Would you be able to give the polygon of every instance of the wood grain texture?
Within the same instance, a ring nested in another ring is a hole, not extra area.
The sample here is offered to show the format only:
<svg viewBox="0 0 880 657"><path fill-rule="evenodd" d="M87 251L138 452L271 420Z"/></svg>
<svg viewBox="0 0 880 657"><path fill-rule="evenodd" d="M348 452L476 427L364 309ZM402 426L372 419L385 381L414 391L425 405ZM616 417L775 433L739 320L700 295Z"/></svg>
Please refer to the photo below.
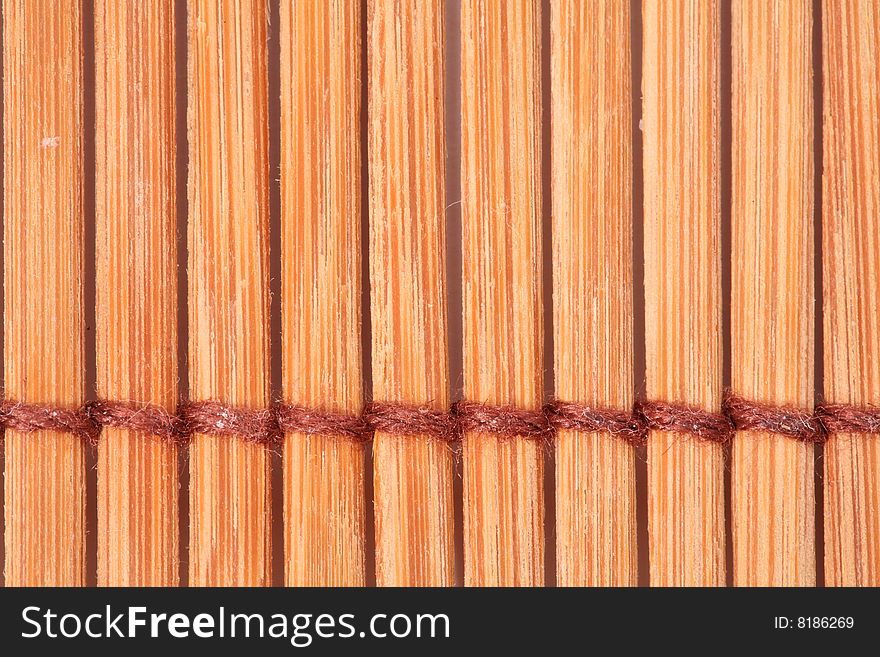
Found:
<svg viewBox="0 0 880 657"><path fill-rule="evenodd" d="M189 396L194 400L216 399L228 404L260 408L267 406L269 378L267 83L267 5L265 0L188 0L189 283ZM271 583L271 526L270 459L266 447L233 438L195 435L190 449L190 584L195 585L266 585Z"/></svg>
<svg viewBox="0 0 880 657"><path fill-rule="evenodd" d="M697 406L712 412L720 411L722 384L720 216L719 78L720 74L720 3L716 0L646 0L643 4L643 100L646 356L648 397ZM653 586L717 586L725 584L724 483L723 450L720 446L680 435L651 432L648 444L648 514L650 581Z"/></svg>
<svg viewBox="0 0 880 657"><path fill-rule="evenodd" d="M95 4L96 100L96 330L97 390L99 398L150 403L174 412L178 401L177 342L176 156L175 23L173 0L144 3L137 0L98 0ZM105 428L98 449L98 584L104 586L174 586L179 583L177 446L159 439L121 429Z"/></svg>
<svg viewBox="0 0 880 657"><path fill-rule="evenodd" d="M373 396L376 400L417 404L448 410L449 398L445 265L445 132L443 107L444 51L443 5L439 0L369 0L367 6L369 67L368 78L370 261ZM373 444L376 539L376 578L379 585L449 586L454 582L453 518L453 454L449 446L425 436L399 437L377 433Z"/></svg>
<svg viewBox="0 0 880 657"><path fill-rule="evenodd" d="M812 4L806 0L735 0L732 5L732 144L732 388L744 398L811 409L814 397L813 200L813 113L811 56ZM734 585L815 585L813 446L784 437L752 432L737 432L732 449L731 483Z"/></svg>
<svg viewBox="0 0 880 657"><path fill-rule="evenodd" d="M363 18L359 0L310 0L281 3L281 131L283 382L284 400L291 404L352 414L360 413L363 402L361 356L361 174L360 120L361 104L361 30ZM287 434L284 447L285 553L285 580L288 585L361 586L365 584L365 536L364 445L351 439Z"/></svg>
<svg viewBox="0 0 880 657"><path fill-rule="evenodd" d="M4 272L5 276L4 353L5 394L9 399L74 407L84 402L83 216L83 62L80 0L61 0L49 4L40 0L3 0ZM8 430L5 435L5 577L8 586L82 586L85 581L85 448L78 436L43 431L27 435Z"/></svg>
<svg viewBox="0 0 880 657"><path fill-rule="evenodd" d="M824 84L823 228L825 397L829 402L880 406L880 320L876 310L880 302L880 166L880 104L876 95L880 85L880 4L874 0L825 0L822 5ZM825 584L833 586L880 586L880 443L876 436L838 435L826 442L824 456L825 478Z"/></svg>
<svg viewBox="0 0 880 657"><path fill-rule="evenodd" d="M490 0L465 0L461 3L462 81L462 221L464 372L464 398L484 403L540 409L543 396L541 254L541 100L540 3L536 0L497 3ZM499 440L498 436L466 433L463 439L465 584L475 586L544 584L543 443L521 438Z"/></svg>
<svg viewBox="0 0 880 657"><path fill-rule="evenodd" d="M632 128L630 46L630 4L612 1L585 3L578 0L560 0L551 5L552 178L555 392L559 399L598 406L628 409L633 405ZM638 582L634 447L609 435L562 431L556 436L556 553L557 583L562 586L633 586Z"/></svg>

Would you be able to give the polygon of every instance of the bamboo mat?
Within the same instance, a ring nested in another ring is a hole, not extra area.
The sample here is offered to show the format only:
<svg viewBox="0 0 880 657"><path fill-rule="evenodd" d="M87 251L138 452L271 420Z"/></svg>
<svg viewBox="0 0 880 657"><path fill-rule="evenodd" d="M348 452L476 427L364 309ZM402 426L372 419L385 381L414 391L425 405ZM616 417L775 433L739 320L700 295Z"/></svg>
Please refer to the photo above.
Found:
<svg viewBox="0 0 880 657"><path fill-rule="evenodd" d="M880 586L880 358L880 0L57 0L3 0L3 254L2 553L4 586L72 586Z"/></svg>

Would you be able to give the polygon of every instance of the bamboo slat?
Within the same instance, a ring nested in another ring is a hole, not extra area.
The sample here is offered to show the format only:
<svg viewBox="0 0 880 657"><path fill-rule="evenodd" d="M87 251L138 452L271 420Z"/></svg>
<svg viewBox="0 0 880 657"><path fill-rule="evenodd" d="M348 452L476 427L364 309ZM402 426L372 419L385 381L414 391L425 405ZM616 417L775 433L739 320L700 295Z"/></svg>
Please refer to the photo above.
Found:
<svg viewBox="0 0 880 657"><path fill-rule="evenodd" d="M282 298L285 403L357 415L363 404L360 326L361 151L360 144L361 79L360 34L363 19L359 0L311 1L281 4ZM288 585L363 585L365 581L365 548L364 445L351 439L287 434L284 449L285 551L285 580Z"/></svg>
<svg viewBox="0 0 880 657"><path fill-rule="evenodd" d="M464 397L482 403L540 409L543 395L541 256L541 109L540 4L537 0L503 3L480 0L464 0L461 7L462 55L462 215L464 371ZM467 432L463 438L465 585L543 585L544 578L543 444L539 441Z"/></svg>
<svg viewBox="0 0 880 657"><path fill-rule="evenodd" d="M444 45L443 6L439 0L369 0L367 7L369 67L368 76L368 119L371 307L373 397L378 400L448 409L449 393L446 317L445 246L445 132L443 107ZM453 515L453 453L447 445L424 436L401 437L377 433L373 444L376 539L376 577L378 585L452 585L454 576Z"/></svg>
<svg viewBox="0 0 880 657"><path fill-rule="evenodd" d="M720 412L722 384L720 217L720 148L719 144L720 4L717 0L646 0L643 4L643 85L645 300L647 397L696 406L711 412ZM651 585L659 586L717 586L725 584L724 466L722 446L679 435L651 432L648 444L648 524Z"/></svg>
<svg viewBox="0 0 880 657"><path fill-rule="evenodd" d="M824 82L823 228L825 397L828 402L880 406L880 320L876 311L880 301L880 164L880 104L876 93L880 86L880 3L873 0L826 0L822 3ZM880 586L880 443L875 436L841 435L830 438L825 447L825 584L835 586Z"/></svg>
<svg viewBox="0 0 880 657"><path fill-rule="evenodd" d="M629 409L633 404L632 129L629 3L610 1L584 3L577 0L562 0L551 4L552 166L555 391L559 399L603 407ZM603 434L560 431L556 438L556 537L557 584L569 586L599 585L608 586L637 585L638 577L634 451L631 445Z"/></svg>
<svg viewBox="0 0 880 657"><path fill-rule="evenodd" d="M812 408L814 394L813 203L813 108L811 54L812 8L808 0L734 0L732 7L732 318L732 388L741 396L758 401ZM731 484L733 555L733 581L735 585L815 585L813 446L786 437L750 431L736 434L732 451Z"/></svg>
<svg viewBox="0 0 880 657"><path fill-rule="evenodd" d="M264 408L268 403L269 365L267 87L267 5L265 0L188 0L189 267L189 369L190 397L195 400L215 399L231 405ZM271 583L271 524L270 459L266 447L235 438L195 435L190 449L190 585L266 585Z"/></svg>
<svg viewBox="0 0 880 657"><path fill-rule="evenodd" d="M83 60L80 0L60 0L50 3L39 0L4 0L3 7L4 197L5 306L4 321L5 396L16 401L74 407L84 402L83 215ZM85 581L85 449L79 436L43 431L26 435L10 430L5 433L5 573L7 586L82 586Z"/></svg>
<svg viewBox="0 0 880 657"><path fill-rule="evenodd" d="M173 0L144 3L137 0L99 0L95 5L96 97L96 312L97 390L99 398L152 403L174 413L178 399L177 360L176 141L175 57L174 48L175 17ZM108 586L175 586L178 582L178 498L177 449L173 443L122 429L105 428L98 449L98 584Z"/></svg>

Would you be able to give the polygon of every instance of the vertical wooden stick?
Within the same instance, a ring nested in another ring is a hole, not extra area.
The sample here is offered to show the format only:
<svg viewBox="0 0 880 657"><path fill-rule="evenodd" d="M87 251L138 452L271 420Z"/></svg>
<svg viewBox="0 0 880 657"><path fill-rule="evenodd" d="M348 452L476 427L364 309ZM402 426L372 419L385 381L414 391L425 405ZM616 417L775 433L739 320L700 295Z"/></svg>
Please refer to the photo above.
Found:
<svg viewBox="0 0 880 657"><path fill-rule="evenodd" d="M824 120L823 231L825 359L825 395L828 402L880 406L880 325L876 309L880 301L880 164L880 107L876 98L880 83L880 3L873 0L823 1ZM825 584L835 586L880 586L880 488L879 484L880 444L876 436L841 435L831 437L825 448Z"/></svg>
<svg viewBox="0 0 880 657"><path fill-rule="evenodd" d="M5 393L12 400L75 407L84 402L83 261L83 127L82 104L83 62L80 0L60 0L50 3L39 0L3 0L4 121ZM10 586L82 586L85 582L85 449L79 436L45 431L25 435L11 430L5 432L5 498L6 584Z"/></svg>
<svg viewBox="0 0 880 657"><path fill-rule="evenodd" d="M370 255L373 358L373 393L376 400L448 408L449 394L444 261L445 249L445 155L443 97L443 8L440 0L368 0L369 99ZM452 585L454 575L453 518L453 454L447 445L424 436L401 437L377 433L374 442L374 481L376 540L376 576L378 585Z"/></svg>
<svg viewBox="0 0 880 657"><path fill-rule="evenodd" d="M189 277L190 395L193 400L217 399L227 404L260 408L267 406L269 374L268 303L267 11L266 0L189 0L189 66L188 123L190 156L189 169ZM190 583L194 585L266 585L271 583L271 522L270 461L266 447L234 438L194 435L190 459Z"/></svg>
<svg viewBox="0 0 880 657"><path fill-rule="evenodd" d="M646 356L648 397L697 406L711 412L720 412L722 380L719 147L720 3L716 0L646 0L643 5L643 96ZM649 508L648 513L651 584L657 586L716 586L725 584L724 483L722 446L674 434L651 432L648 445Z"/></svg>
<svg viewBox="0 0 880 657"><path fill-rule="evenodd" d="M632 251L632 131L629 3L612 1L583 3L578 0L562 0L552 3L552 159L555 382L556 394L561 400L625 409L633 404ZM638 584L634 450L630 445L607 435L562 431L556 437L556 494L557 584L567 586L613 586Z"/></svg>
<svg viewBox="0 0 880 657"><path fill-rule="evenodd" d="M360 130L361 60L360 53L362 14L359 0L311 0L281 3L281 141L284 398L288 403L352 414L359 413L363 404L360 335L360 281L361 163ZM288 585L364 585L365 550L364 445L351 439L287 434L284 449L285 551L285 578Z"/></svg>
<svg viewBox="0 0 880 657"><path fill-rule="evenodd" d="M498 3L488 0L462 1L462 218L463 230L464 370L465 398L473 401L540 409L543 391L541 280L541 127L540 6L537 0ZM464 503L465 583L469 585L543 585L544 573L543 445L538 441L469 433L464 436Z"/></svg>
<svg viewBox="0 0 880 657"><path fill-rule="evenodd" d="M99 398L153 403L174 412L177 401L176 172L174 1L168 0L146 3L137 0L97 0L95 7L96 74L96 138L97 382ZM166 441L122 429L105 428L98 448L98 584L110 586L175 586L178 582L178 501L177 446Z"/></svg>
<svg viewBox="0 0 880 657"><path fill-rule="evenodd" d="M813 217L813 113L811 54L811 3L807 0L735 0L732 6L733 142L732 199L732 380L734 391L747 399L812 408L814 394ZM731 490L735 585L809 586L815 584L813 446L784 437L753 432L738 432L733 444Z"/></svg>

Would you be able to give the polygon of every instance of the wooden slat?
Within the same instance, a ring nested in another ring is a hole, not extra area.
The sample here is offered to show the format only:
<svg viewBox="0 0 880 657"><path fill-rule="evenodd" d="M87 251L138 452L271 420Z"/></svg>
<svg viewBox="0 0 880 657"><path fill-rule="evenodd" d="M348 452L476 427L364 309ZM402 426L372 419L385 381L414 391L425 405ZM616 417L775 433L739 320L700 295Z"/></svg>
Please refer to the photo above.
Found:
<svg viewBox="0 0 880 657"><path fill-rule="evenodd" d="M349 414L359 414L363 403L360 328L361 149L360 144L361 79L360 34L363 18L359 0L313 0L281 4L281 122L283 375L285 402ZM284 445L285 555L285 582L292 586L364 585L365 579L365 543L364 446L350 439L288 434Z"/></svg>
<svg viewBox="0 0 880 657"><path fill-rule="evenodd" d="M630 37L630 6L627 2L562 0L551 4L552 170L555 391L560 400L628 410L633 404L632 133ZM617 586L638 584L634 448L608 435L561 431L556 437L556 540L557 584Z"/></svg>
<svg viewBox="0 0 880 657"><path fill-rule="evenodd" d="M228 404L260 408L268 404L269 367L267 87L267 5L265 0L188 0L189 266L189 369L190 397L195 400L216 399ZM271 522L270 461L267 448L235 438L195 435L190 449L190 583L194 585L266 585L271 583Z"/></svg>
<svg viewBox="0 0 880 657"><path fill-rule="evenodd" d="M448 408L449 392L446 318L445 247L445 133L443 103L444 52L443 6L439 0L368 0L369 189L373 396L376 400ZM376 540L376 577L378 585L452 585L454 574L453 520L453 453L447 445L425 436L401 437L377 433L373 445Z"/></svg>
<svg viewBox="0 0 880 657"><path fill-rule="evenodd" d="M823 228L825 397L829 402L880 406L880 319L876 310L880 302L880 168L880 104L877 93L880 86L880 4L874 0L825 0L822 5L824 84ZM825 584L835 586L880 586L880 443L876 436L841 435L831 438L825 448Z"/></svg>
<svg viewBox="0 0 880 657"><path fill-rule="evenodd" d="M734 0L732 7L732 104L733 108L732 229L732 388L746 399L811 408L814 396L813 201L813 99L811 57L812 3L805 0ZM738 431L732 450L731 481L734 585L813 585L815 581L813 446L783 436Z"/></svg>
<svg viewBox="0 0 880 657"><path fill-rule="evenodd" d="M5 274L4 355L5 395L12 400L76 407L84 401L83 247L84 243L83 187L83 61L80 0L3 0L4 192L4 232ZM79 436L42 431L26 435L7 430L5 437L5 572L7 586L79 586L85 584L85 449Z"/></svg>
<svg viewBox="0 0 880 657"><path fill-rule="evenodd" d="M647 390L648 398L688 404L713 412L720 411L722 382L720 218L719 82L720 70L720 1L716 0L646 0L643 4L643 85L645 297ZM648 514L650 581L654 586L685 585L717 586L725 584L724 471L722 446L679 435L651 432L648 445Z"/></svg>
<svg viewBox="0 0 880 657"><path fill-rule="evenodd" d="M540 3L536 0L498 3L488 0L464 0L461 7L462 73L462 227L464 330L464 396L471 401L539 410L543 396L541 254L541 128ZM543 585L544 579L543 443L525 438L500 439L493 435L466 433L463 440L465 585Z"/></svg>
<svg viewBox="0 0 880 657"><path fill-rule="evenodd" d="M173 1L99 0L95 6L96 94L96 300L97 390L99 398L152 403L174 412L178 399L177 363L176 134L175 63L174 42L175 22ZM98 448L98 584L109 586L175 586L178 582L178 500L177 447L166 441L120 429L105 428Z"/></svg>

